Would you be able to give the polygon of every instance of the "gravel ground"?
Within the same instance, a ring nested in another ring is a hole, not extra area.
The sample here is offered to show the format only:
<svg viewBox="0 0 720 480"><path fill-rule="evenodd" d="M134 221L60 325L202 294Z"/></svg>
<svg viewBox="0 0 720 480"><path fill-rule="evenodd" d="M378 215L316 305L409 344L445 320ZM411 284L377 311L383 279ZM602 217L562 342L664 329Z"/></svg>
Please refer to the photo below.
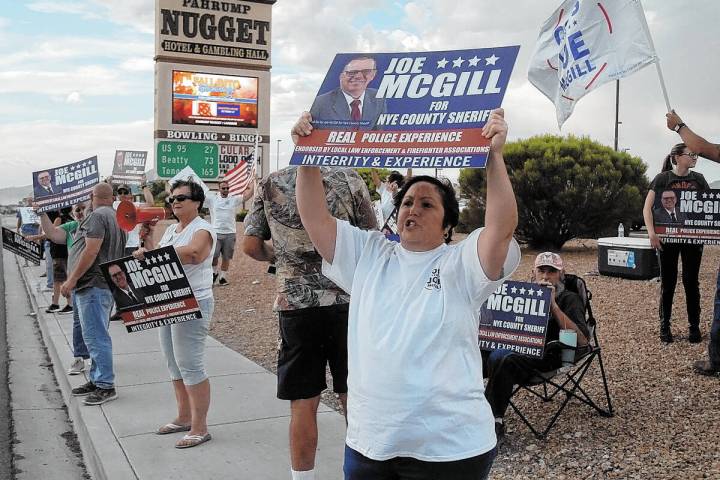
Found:
<svg viewBox="0 0 720 480"><path fill-rule="evenodd" d="M693 375L691 368L692 362L705 357L712 310L716 268L720 261L720 247L706 247L700 278L702 298L702 343L695 345L687 343L687 321L681 284L677 293L673 324L675 343L666 346L660 343L657 316L658 281L636 281L593 275L597 268L597 246L594 240L569 243L562 252L569 272L583 275L594 295L593 304L615 415L611 418L602 418L593 409L572 400L546 440L538 441L514 413L509 411L506 417L507 439L494 464L491 479L556 478L563 479L613 478L618 479L683 479L720 478L720 454L717 447L720 436L720 379ZM274 373L278 338L276 318L272 311L276 279L266 273L266 266L240 254L242 238L239 234L237 253L229 274L230 286L215 288L216 307L211 332L215 338ZM524 394L515 399L532 418L549 413L551 407ZM527 281L536 252L523 250L522 263L513 278ZM601 393L599 371L595 365L587 374L584 385L591 395ZM336 408L338 403L327 392L322 400Z"/></svg>

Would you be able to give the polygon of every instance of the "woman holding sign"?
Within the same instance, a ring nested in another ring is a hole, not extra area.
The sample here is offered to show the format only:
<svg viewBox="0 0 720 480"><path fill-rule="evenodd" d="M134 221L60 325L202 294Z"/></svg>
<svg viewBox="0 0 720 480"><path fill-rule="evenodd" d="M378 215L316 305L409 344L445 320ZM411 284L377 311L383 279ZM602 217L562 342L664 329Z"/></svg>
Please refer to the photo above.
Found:
<svg viewBox="0 0 720 480"><path fill-rule="evenodd" d="M348 422L344 470L346 479L406 478L421 479L451 478L457 480L486 478L496 454L494 419L483 393L481 357L477 342L479 311L483 302L518 266L520 251L512 236L517 223L517 206L502 154L507 132L502 110L494 110L482 131L492 142L487 164L487 195L485 225L457 244L448 245L460 212L452 185L427 176L412 177L395 196L400 243L388 241L380 232L363 231L329 215L320 173L316 167L298 167L297 202L303 224L323 260L323 273L351 295L348 331ZM293 128L293 135L308 135L313 128L306 113Z"/></svg>
<svg viewBox="0 0 720 480"><path fill-rule="evenodd" d="M681 227L686 214L680 212L678 199L675 190L707 190L709 186L703 175L690 170L696 165L698 154L693 152L682 142L672 147L663 164L662 172L656 176L652 182L644 204L643 215L651 244L658 252L661 271L661 294L659 310L660 324L660 340L664 343L674 342L670 326L673 302L678 270L678 256L682 259L682 279L685 291L689 326L689 343L698 343L702 340L699 327L700 317L700 295L698 279L703 250L703 245L663 243L656 234L655 223L677 227ZM656 197L660 199L660 205L655 209Z"/></svg>
<svg viewBox="0 0 720 480"><path fill-rule="evenodd" d="M201 311L202 318L158 328L160 343L168 365L176 397L178 413L173 421L160 427L156 433L161 435L188 431L176 444L176 448L190 448L211 440L206 421L210 398L210 386L204 365L205 342L214 307L212 288L212 254L215 247L216 235L212 226L198 215L206 197L200 185L189 180L175 182L171 188L171 196L167 199L179 224L169 225L157 247L174 246ZM153 240L149 234L145 240L145 247L135 251L133 255L142 260L146 251L156 248Z"/></svg>

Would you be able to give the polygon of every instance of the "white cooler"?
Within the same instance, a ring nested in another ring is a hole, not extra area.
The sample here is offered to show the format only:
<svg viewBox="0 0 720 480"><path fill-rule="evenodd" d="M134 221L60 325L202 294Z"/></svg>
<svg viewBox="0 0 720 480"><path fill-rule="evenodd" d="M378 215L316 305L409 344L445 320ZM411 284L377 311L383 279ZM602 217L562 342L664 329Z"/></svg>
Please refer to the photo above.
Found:
<svg viewBox="0 0 720 480"><path fill-rule="evenodd" d="M600 274L631 279L650 279L660 276L658 259L655 251L651 246L648 238L628 237L607 237L598 239L598 270Z"/></svg>

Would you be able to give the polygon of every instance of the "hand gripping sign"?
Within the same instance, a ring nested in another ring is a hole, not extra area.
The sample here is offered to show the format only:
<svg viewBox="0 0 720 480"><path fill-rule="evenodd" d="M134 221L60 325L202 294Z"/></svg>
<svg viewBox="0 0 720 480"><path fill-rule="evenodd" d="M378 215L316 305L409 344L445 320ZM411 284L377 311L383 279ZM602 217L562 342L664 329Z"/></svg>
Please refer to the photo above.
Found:
<svg viewBox="0 0 720 480"><path fill-rule="evenodd" d="M103 274L112 291L115 302L128 332L135 332L201 318L199 306L174 247L169 246L146 252L144 261L138 260L131 256L121 258L100 265Z"/></svg>
<svg viewBox="0 0 720 480"><path fill-rule="evenodd" d="M493 109L500 107L519 50L518 46L479 49L414 53L337 54L310 110L314 129L311 135L300 139L291 158L291 165L333 166L357 168L374 167L398 169L411 168L460 168L485 166L490 142L480 134Z"/></svg>

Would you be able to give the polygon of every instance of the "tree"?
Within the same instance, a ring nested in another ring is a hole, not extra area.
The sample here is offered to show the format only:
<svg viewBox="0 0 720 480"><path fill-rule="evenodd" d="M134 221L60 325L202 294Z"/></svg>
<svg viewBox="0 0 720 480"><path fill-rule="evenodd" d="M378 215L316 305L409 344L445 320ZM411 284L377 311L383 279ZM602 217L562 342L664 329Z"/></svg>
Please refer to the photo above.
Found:
<svg viewBox="0 0 720 480"><path fill-rule="evenodd" d="M371 176L371 168L357 168L356 171L361 177L364 181L368 188L370 194L371 200L375 201L380 199L380 196L376 189ZM385 169L377 169L378 174L381 180L385 181L391 170Z"/></svg>
<svg viewBox="0 0 720 480"><path fill-rule="evenodd" d="M580 237L594 237L617 228L619 222L629 224L642 215L642 207L649 183L645 173L647 168L640 158L621 152L617 152L586 137L542 135L506 144L504 151L505 161L518 203L519 222L515 236L534 248L559 250L567 240ZM461 213L460 227L470 231L484 222L485 172L479 169L462 169L459 179L462 193L468 200L468 207Z"/></svg>

